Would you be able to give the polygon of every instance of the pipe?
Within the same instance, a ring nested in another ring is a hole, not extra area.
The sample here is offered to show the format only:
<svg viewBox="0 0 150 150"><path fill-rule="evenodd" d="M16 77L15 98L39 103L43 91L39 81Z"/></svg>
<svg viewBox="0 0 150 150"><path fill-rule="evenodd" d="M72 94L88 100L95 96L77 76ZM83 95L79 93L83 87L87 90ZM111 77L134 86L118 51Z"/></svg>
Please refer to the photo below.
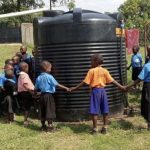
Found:
<svg viewBox="0 0 150 150"><path fill-rule="evenodd" d="M48 8L44 7L46 8L41 8L32 10L28 10L19 12L15 12L6 14L2 14L1 13L0 18L2 18L14 17L19 16L26 15L34 13L36 13L48 10L50 9Z"/></svg>

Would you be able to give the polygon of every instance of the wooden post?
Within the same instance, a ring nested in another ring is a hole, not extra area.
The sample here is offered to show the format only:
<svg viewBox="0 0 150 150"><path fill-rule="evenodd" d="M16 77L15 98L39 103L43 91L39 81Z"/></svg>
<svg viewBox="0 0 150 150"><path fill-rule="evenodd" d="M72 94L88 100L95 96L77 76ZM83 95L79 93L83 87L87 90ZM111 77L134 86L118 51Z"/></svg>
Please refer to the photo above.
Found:
<svg viewBox="0 0 150 150"><path fill-rule="evenodd" d="M50 0L50 10L52 10L52 0Z"/></svg>

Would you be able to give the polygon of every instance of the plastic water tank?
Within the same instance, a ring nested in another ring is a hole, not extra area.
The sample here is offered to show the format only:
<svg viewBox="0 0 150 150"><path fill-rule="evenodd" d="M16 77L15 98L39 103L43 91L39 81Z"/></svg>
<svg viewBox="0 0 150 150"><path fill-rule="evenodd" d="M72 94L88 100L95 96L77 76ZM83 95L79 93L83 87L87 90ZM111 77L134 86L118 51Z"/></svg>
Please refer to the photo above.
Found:
<svg viewBox="0 0 150 150"><path fill-rule="evenodd" d="M91 55L96 54L101 54L104 58L104 62L103 67L107 68L110 72L113 78L119 82L126 83L126 58L125 45L121 42L120 38L116 37L115 31L118 21L108 15L96 12L86 10L78 9L73 9L75 10L53 17L42 17L34 20L34 33L35 47L37 51L36 60L36 70L39 75L39 63L43 60L47 60L53 63L55 69L54 76L60 83L65 85L71 87L76 85L83 80L87 72L91 66L90 63L90 59ZM57 119L64 121L75 121L87 119L88 115L89 103L90 89L86 86L79 90L72 93L67 93L62 90L58 89L56 95L56 101ZM111 84L106 87L109 101L110 114L117 114L123 112L124 107L123 102L126 98L124 94L117 89L118 88Z"/></svg>

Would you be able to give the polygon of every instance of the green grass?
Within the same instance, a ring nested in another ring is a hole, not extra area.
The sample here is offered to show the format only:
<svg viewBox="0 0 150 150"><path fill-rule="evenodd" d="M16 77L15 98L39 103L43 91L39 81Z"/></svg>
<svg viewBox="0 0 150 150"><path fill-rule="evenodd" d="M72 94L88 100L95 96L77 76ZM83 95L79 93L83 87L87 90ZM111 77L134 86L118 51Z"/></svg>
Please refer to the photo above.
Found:
<svg viewBox="0 0 150 150"><path fill-rule="evenodd" d="M15 149L22 150L149 150L150 144L150 133L146 129L146 124L144 120L140 115L139 108L140 98L140 94L134 93L130 93L129 98L129 103L135 107L135 116L133 117L120 116L120 118L116 118L110 119L110 123L108 131L109 131L107 135L100 135L94 136L89 133L92 126L91 121L87 122L69 123L56 122L55 124L59 130L54 133L44 133L39 130L40 126L40 122L35 119L31 120L35 123L27 128L23 127L23 116L16 116L16 122L9 124L5 124L3 120L0 120L0 150L17 150ZM20 45L0 45L0 57L1 55L0 63L0 67L2 67L5 59L10 58L19 50ZM128 71L128 81L131 82L131 71ZM130 62L130 56L128 56L128 62ZM100 123L101 126L101 122Z"/></svg>
<svg viewBox="0 0 150 150"><path fill-rule="evenodd" d="M21 45L22 44L1 44L0 47L0 68L3 68L5 60L7 59L11 59L15 54L15 53L21 51L19 50ZM31 52L31 47L28 47L28 50L30 54ZM0 70L1 73L3 71L1 70Z"/></svg>
<svg viewBox="0 0 150 150"><path fill-rule="evenodd" d="M87 122L75 123L55 123L59 130L54 133L44 133L39 130L40 125L37 120L33 120L34 124L29 126L28 128L23 127L23 117L17 117L17 122L10 124L5 124L1 120L0 129L0 150L5 150L9 149L14 150L18 149L21 150L64 150L98 150L102 149L111 150L148 150L150 145L149 141L150 139L150 133L147 132L145 128L145 124L144 120L140 117L133 117L135 118L114 119L110 120L112 121L109 128L109 133L106 135L98 135L94 136L90 134L89 135L91 123Z"/></svg>

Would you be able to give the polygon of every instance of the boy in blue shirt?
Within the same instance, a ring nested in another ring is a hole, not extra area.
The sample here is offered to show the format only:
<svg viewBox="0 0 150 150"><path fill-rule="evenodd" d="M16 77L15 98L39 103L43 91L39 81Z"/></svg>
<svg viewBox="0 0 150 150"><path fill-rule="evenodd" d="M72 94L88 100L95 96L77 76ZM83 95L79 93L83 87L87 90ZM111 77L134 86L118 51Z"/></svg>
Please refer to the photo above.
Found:
<svg viewBox="0 0 150 150"><path fill-rule="evenodd" d="M33 76L32 69L33 65L32 67L32 58L30 54L28 53L27 52L27 46L23 45L20 47L20 52L22 55L22 61L27 63L29 67L29 72L28 73L30 77L31 80L33 80Z"/></svg>
<svg viewBox="0 0 150 150"><path fill-rule="evenodd" d="M1 73L3 74L0 74L0 114L4 114L3 113L2 101L4 100L4 91L5 93L4 88L4 83L7 79L5 75L5 73ZM7 63L4 67L5 72L7 70L13 70L14 69L12 65L8 64Z"/></svg>
<svg viewBox="0 0 150 150"><path fill-rule="evenodd" d="M56 89L57 86L61 88L67 90L65 91L69 91L69 88L66 87L58 83L52 75L50 74L52 66L48 61L44 61L42 62L41 62L40 66L42 73L38 76L36 80L35 87L36 91L40 91L41 93L40 101L39 102L39 106L40 116L42 127L40 128L44 131L48 131L46 130L53 131L54 129L52 122L55 117L56 117L55 110L55 104L53 96L53 93L55 93ZM48 123L48 128L45 124L45 121L49 122Z"/></svg>
<svg viewBox="0 0 150 150"><path fill-rule="evenodd" d="M17 79L18 79L20 71L19 66L20 61L21 61L19 56L13 56L12 61L13 59L14 70L14 74L16 78Z"/></svg>
<svg viewBox="0 0 150 150"><path fill-rule="evenodd" d="M138 76L142 69L142 57L140 53L139 52L139 46L134 46L132 50L133 52L132 58L131 59L131 63L129 67L126 69L130 69L131 66L132 68L132 80L134 81L138 79Z"/></svg>
<svg viewBox="0 0 150 150"><path fill-rule="evenodd" d="M147 122L149 132L150 130L150 59L144 66L142 70L138 76L138 79L134 81L135 82L131 84L126 87L127 89L131 88L131 87L136 85L141 81L143 81L144 82L142 91L141 102L141 114L145 119ZM147 50L148 55L150 58L150 46Z"/></svg>

